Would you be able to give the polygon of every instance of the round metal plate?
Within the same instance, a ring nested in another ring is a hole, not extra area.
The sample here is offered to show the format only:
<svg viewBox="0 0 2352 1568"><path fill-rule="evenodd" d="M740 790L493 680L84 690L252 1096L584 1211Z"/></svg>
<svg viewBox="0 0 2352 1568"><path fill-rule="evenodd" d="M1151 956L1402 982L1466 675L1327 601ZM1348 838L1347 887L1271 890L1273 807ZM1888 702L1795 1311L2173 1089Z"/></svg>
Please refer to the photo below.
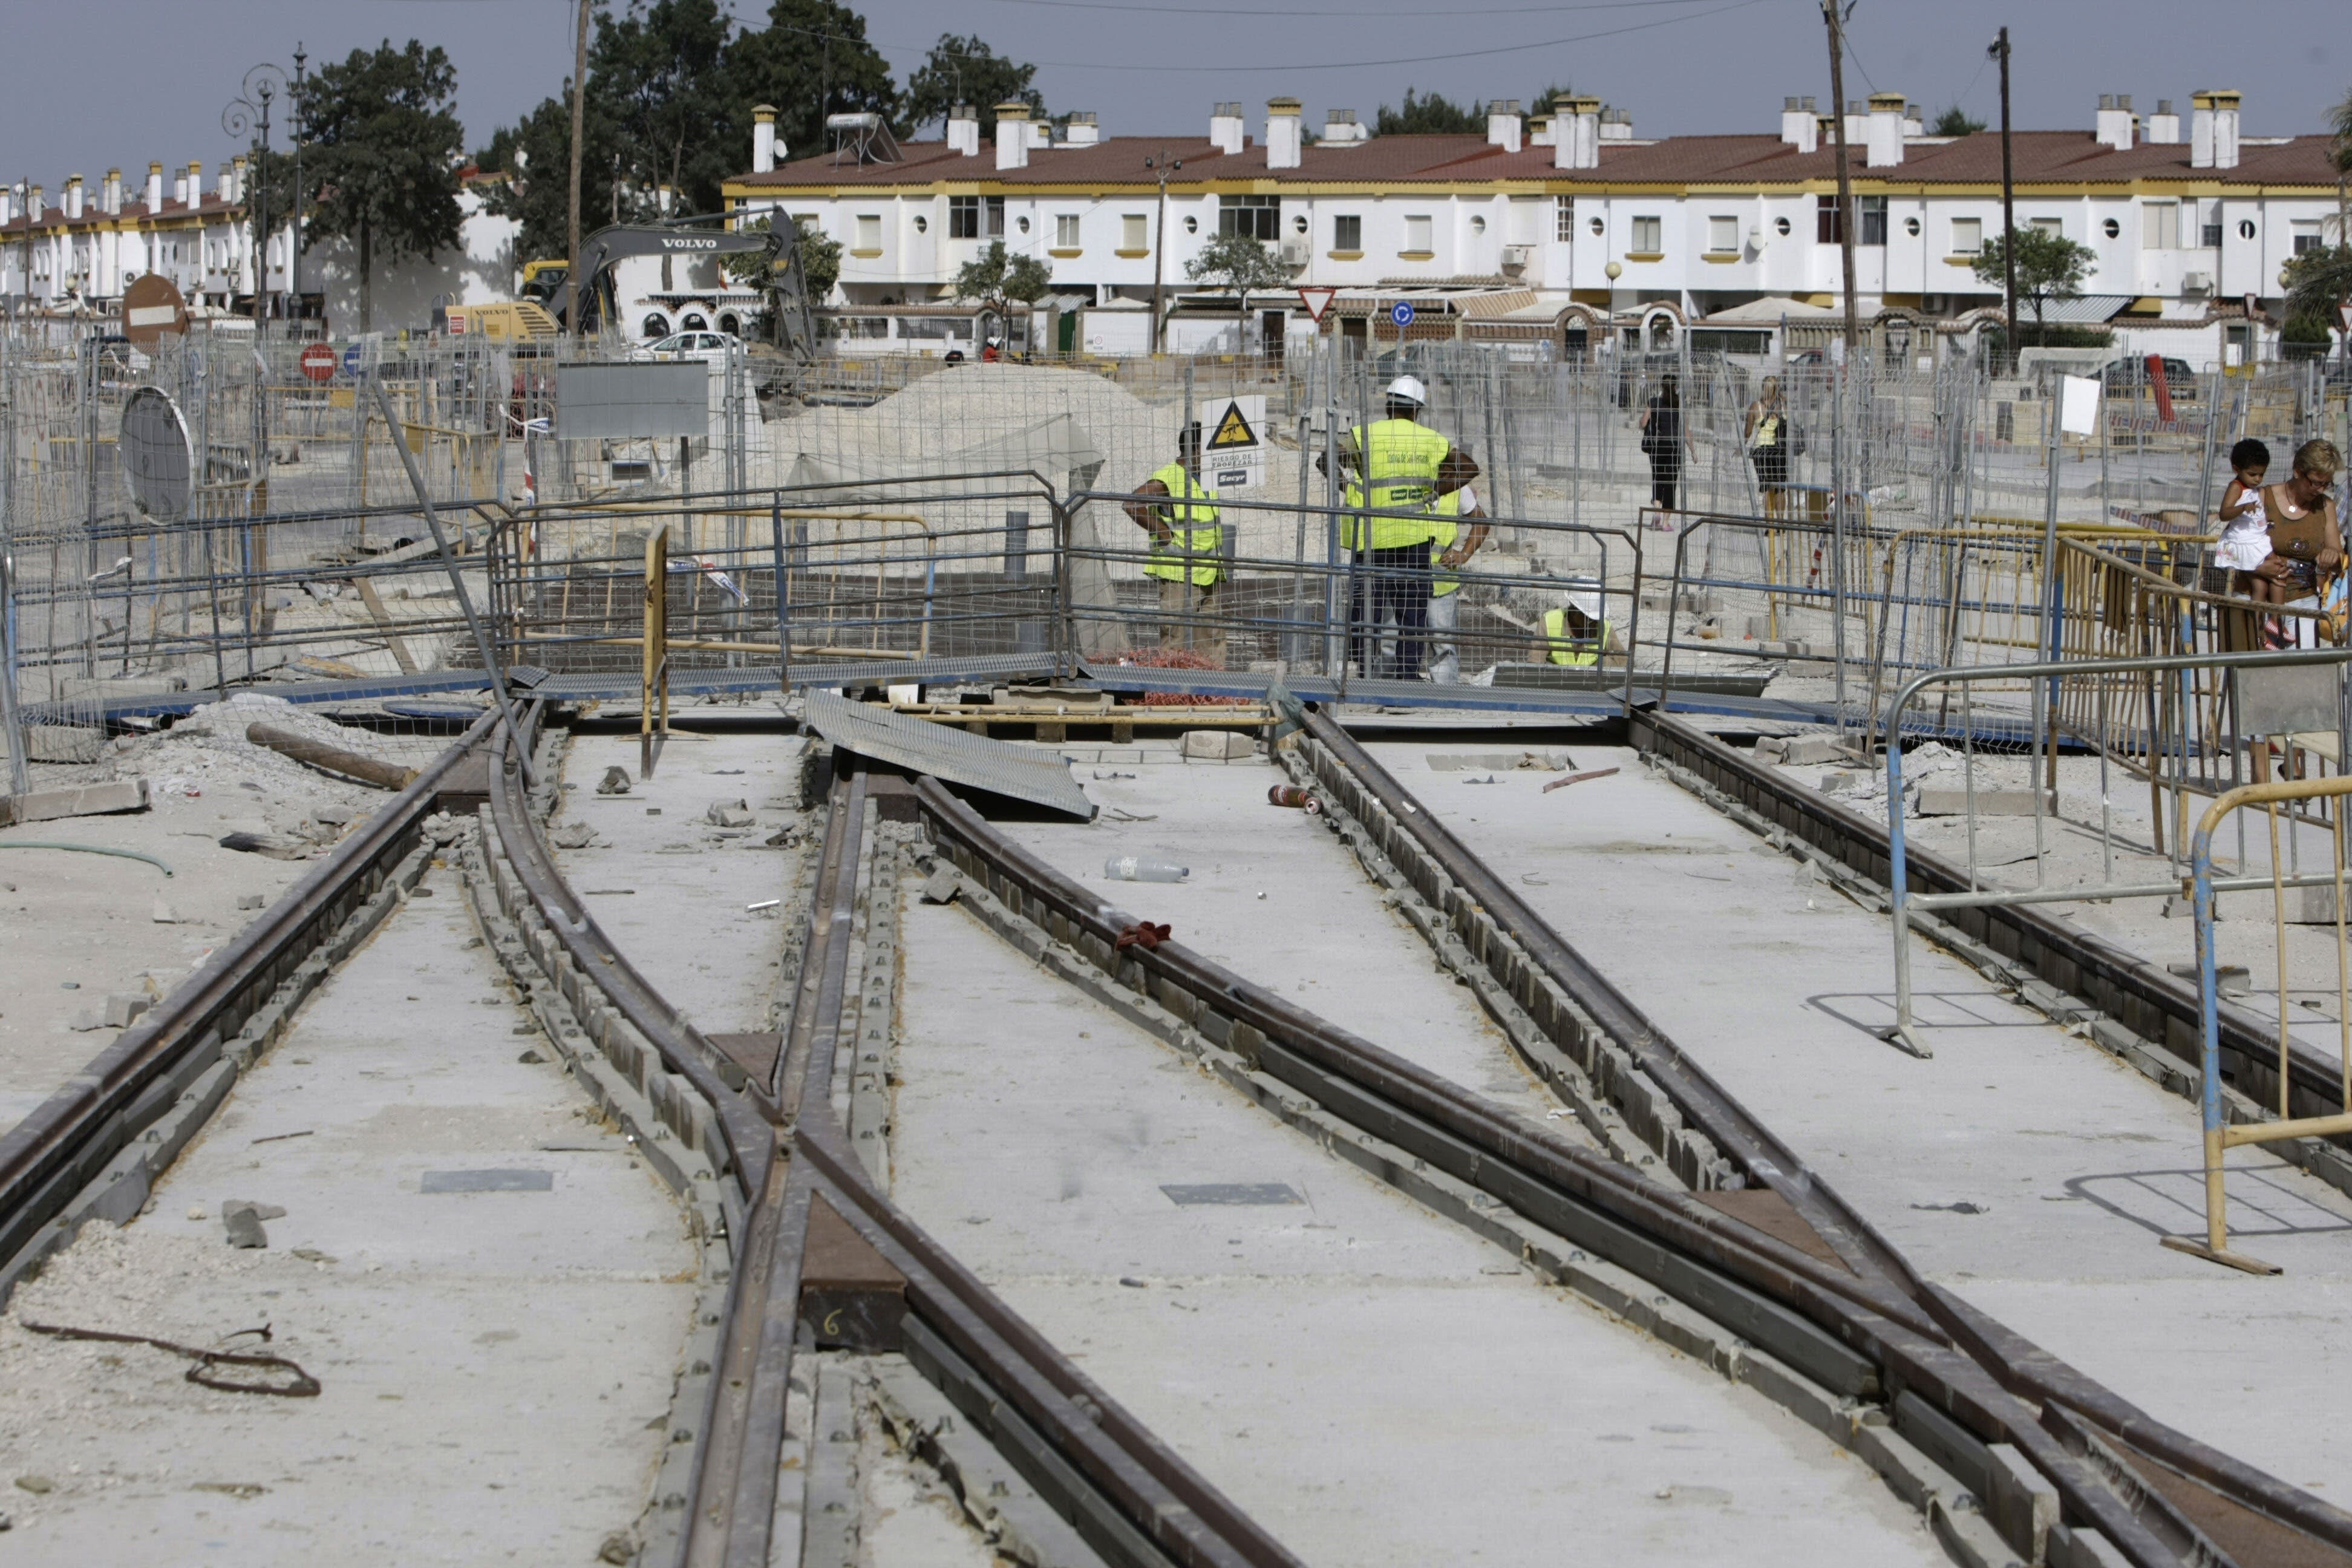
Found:
<svg viewBox="0 0 2352 1568"><path fill-rule="evenodd" d="M193 448L185 422L174 402L158 387L143 386L134 392L123 406L119 446L126 481L135 503L144 514L163 523L184 521L189 512L194 466Z"/></svg>

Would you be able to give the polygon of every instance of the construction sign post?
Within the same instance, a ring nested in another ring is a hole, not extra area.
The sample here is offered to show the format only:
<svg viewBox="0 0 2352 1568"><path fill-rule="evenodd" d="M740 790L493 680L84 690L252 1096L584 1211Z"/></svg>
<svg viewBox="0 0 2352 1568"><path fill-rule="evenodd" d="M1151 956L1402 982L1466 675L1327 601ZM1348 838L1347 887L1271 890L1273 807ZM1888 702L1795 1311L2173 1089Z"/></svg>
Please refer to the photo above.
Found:
<svg viewBox="0 0 2352 1568"><path fill-rule="evenodd" d="M1214 410L1213 417L1204 422L1203 481L1218 491L1264 487L1265 480L1265 447L1262 437L1265 418L1265 395L1247 395L1228 399L1222 406L1208 405L1203 412Z"/></svg>

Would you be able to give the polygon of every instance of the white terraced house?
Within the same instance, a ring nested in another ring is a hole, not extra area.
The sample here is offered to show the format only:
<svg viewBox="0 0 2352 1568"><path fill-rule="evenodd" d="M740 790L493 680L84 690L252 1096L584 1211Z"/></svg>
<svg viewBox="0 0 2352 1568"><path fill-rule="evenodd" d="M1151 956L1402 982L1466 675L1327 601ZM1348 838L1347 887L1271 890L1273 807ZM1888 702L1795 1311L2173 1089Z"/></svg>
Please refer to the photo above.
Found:
<svg viewBox="0 0 2352 1568"><path fill-rule="evenodd" d="M1249 233L1276 249L1294 285L1340 290L1328 330L1387 336L1393 300L1414 300L1412 335L1547 339L1573 353L1601 331L1762 353L1785 323L1824 323L1843 314L1833 122L1808 100L1788 100L1777 133L1636 138L1629 116L1589 98L1562 98L1548 116L1495 103L1484 135L1369 135L1349 111L1334 111L1310 142L1297 99L1274 98L1256 138L1235 103L1217 104L1204 136L1102 136L1094 115L1074 115L1058 133L1015 103L997 107L989 142L969 106L951 112L941 141L899 142L844 115L835 149L788 159L768 112L758 115L751 169L724 185L739 222L780 210L840 242L845 258L833 302L842 332L920 351L968 345L919 324L940 310L957 268L996 240L1052 268L1054 349L1135 353L1149 347L1155 289L1167 313L1167 348L1278 351L1284 335L1312 331L1295 294L1257 295L1249 322L1187 279L1183 265L1219 232ZM2051 307L2049 321L2110 329L2119 352L2176 354L2199 367L2274 353L2286 259L2337 237L2339 190L2326 136L2246 137L2239 92L2198 91L2186 123L2168 100L2143 121L2126 96L2101 97L2092 128L2015 134L2015 220L2085 244L2097 258L2080 298ZM2000 289L1974 277L1969 262L2001 226L2000 135L1932 137L1902 94L1878 94L1846 112L1861 314L1955 331L1998 314Z"/></svg>

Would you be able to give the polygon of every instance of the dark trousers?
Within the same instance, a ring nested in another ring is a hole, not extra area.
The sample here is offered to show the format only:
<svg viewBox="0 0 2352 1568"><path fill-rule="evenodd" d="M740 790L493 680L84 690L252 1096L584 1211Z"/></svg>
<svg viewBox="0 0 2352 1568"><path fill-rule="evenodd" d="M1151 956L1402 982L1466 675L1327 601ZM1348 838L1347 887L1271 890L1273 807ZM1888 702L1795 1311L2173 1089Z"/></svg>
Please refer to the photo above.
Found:
<svg viewBox="0 0 2352 1568"><path fill-rule="evenodd" d="M1670 511L1676 509L1676 496L1682 466L1682 454L1677 450L1649 453L1652 472L1654 501L1659 506Z"/></svg>
<svg viewBox="0 0 2352 1568"><path fill-rule="evenodd" d="M1429 542L1363 552L1351 595L1349 657L1367 677L1418 678L1425 650L1428 610L1433 579ZM1396 648L1393 669L1375 668L1380 640L1379 622L1384 617L1393 622Z"/></svg>

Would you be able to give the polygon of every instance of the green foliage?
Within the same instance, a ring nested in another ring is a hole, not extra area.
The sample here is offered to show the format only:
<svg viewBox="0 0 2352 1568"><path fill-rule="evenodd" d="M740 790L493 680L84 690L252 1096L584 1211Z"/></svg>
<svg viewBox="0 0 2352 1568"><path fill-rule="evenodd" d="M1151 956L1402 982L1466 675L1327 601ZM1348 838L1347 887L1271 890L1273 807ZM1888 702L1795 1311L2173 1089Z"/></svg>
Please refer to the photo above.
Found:
<svg viewBox="0 0 2352 1568"><path fill-rule="evenodd" d="M1552 83L1527 100L1526 112L1531 115L1553 113L1556 101L1574 95L1575 89L1569 83Z"/></svg>
<svg viewBox="0 0 2352 1568"><path fill-rule="evenodd" d="M1939 137L1963 137L1983 132L1987 128L1986 123L1970 116L1955 103L1942 111L1930 129L1929 134Z"/></svg>
<svg viewBox="0 0 2352 1568"><path fill-rule="evenodd" d="M1410 86L1405 92L1402 110L1393 110L1383 103L1378 110L1374 130L1375 135L1447 133L1483 133L1486 128L1484 105L1475 101L1467 107L1456 105L1436 92L1420 97Z"/></svg>
<svg viewBox="0 0 2352 1568"><path fill-rule="evenodd" d="M305 174L318 194L308 230L312 237L352 239L359 256L362 331L372 330L372 279L374 268L414 255L428 258L457 244L459 221L456 174L463 153L462 131L455 111L456 72L443 50L412 40L397 50L385 39L374 52L355 48L344 61L325 64L299 89L298 102L306 135Z"/></svg>
<svg viewBox="0 0 2352 1568"><path fill-rule="evenodd" d="M796 247L809 300L813 304L826 298L838 279L844 250L841 243L814 229L801 230ZM779 284L774 265L762 255L739 253L721 257L720 265L726 275L739 286L764 290ZM772 218L764 216L745 226L745 232L763 234L772 231Z"/></svg>
<svg viewBox="0 0 2352 1568"><path fill-rule="evenodd" d="M1031 256L1009 254L1003 241L994 241L975 259L960 268L951 286L955 299L982 301L1010 321L1012 301L1033 304L1051 289L1051 272L1046 264Z"/></svg>
<svg viewBox="0 0 2352 1568"><path fill-rule="evenodd" d="M806 158L829 150L824 121L832 112L879 113L898 135L907 132L888 64L866 39L865 17L834 0L772 0L766 27L743 31L730 49L729 62L733 86L733 111L719 161L739 171L748 162L752 107L765 102L777 110L776 133L789 157Z"/></svg>
<svg viewBox="0 0 2352 1568"><path fill-rule="evenodd" d="M1240 292L1245 311L1248 293L1286 286L1290 282L1290 272L1264 241L1236 233L1222 233L1211 238L1185 266L1186 276L1192 280Z"/></svg>
<svg viewBox="0 0 2352 1568"><path fill-rule="evenodd" d="M649 8L634 0L625 17L601 15L591 52L588 90L597 110L613 127L623 182L645 193L667 184L676 189L678 216L720 211L722 180L741 167L748 134L740 142L730 139L733 83L726 66L733 23L713 0L656 0Z"/></svg>
<svg viewBox="0 0 2352 1568"><path fill-rule="evenodd" d="M2321 341L2325 341L2327 323L2334 318L2337 307L2352 298L2352 244L2318 247L2291 258L2285 268L2287 324L2284 335L2292 338L2298 321L2315 322Z"/></svg>
<svg viewBox="0 0 2352 1568"><path fill-rule="evenodd" d="M2048 230L2029 226L2016 230L2016 289L2021 312L2030 309L2040 343L2048 346L2041 318L2049 304L2080 297L2082 284L2096 258L2093 249ZM2005 288L2005 247L2003 236L1988 241L1973 261L1971 270L1979 280Z"/></svg>
<svg viewBox="0 0 2352 1568"><path fill-rule="evenodd" d="M910 127L918 129L944 120L950 107L959 101L972 105L984 119L1001 102L1018 101L1030 105L1034 119L1045 117L1043 94L1032 84L1036 67L997 56L982 37L942 34L925 59L908 78L904 115Z"/></svg>

